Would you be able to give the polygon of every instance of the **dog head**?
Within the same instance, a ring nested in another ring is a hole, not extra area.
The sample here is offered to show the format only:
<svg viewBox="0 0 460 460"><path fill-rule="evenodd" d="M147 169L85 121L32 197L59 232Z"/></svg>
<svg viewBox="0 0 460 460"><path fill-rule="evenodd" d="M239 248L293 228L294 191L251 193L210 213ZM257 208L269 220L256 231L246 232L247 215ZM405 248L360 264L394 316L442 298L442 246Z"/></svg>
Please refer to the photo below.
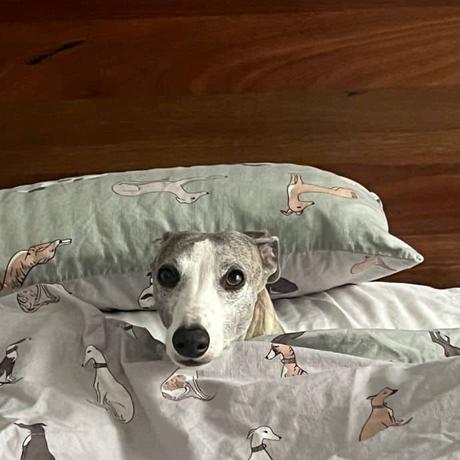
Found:
<svg viewBox="0 0 460 460"><path fill-rule="evenodd" d="M254 429L251 429L246 437L249 439L255 438L255 444L261 443L265 440L269 440L278 441L282 439L282 437L273 432L272 427L264 425Z"/></svg>
<svg viewBox="0 0 460 460"><path fill-rule="evenodd" d="M209 362L221 354L225 347L231 343L244 337L251 323L257 296L265 287L267 281L275 280L278 276L278 239L263 233L245 234L233 231L217 233L182 232L165 235L158 254L152 266L152 285L153 301L159 310L164 325L167 329L166 342L166 351L169 357L180 366L198 366Z"/></svg>
<svg viewBox="0 0 460 460"><path fill-rule="evenodd" d="M386 399L397 392L398 392L398 389L394 389L389 387L384 387L384 388L377 393L377 394L370 396L366 399L371 400L372 405L382 405Z"/></svg>

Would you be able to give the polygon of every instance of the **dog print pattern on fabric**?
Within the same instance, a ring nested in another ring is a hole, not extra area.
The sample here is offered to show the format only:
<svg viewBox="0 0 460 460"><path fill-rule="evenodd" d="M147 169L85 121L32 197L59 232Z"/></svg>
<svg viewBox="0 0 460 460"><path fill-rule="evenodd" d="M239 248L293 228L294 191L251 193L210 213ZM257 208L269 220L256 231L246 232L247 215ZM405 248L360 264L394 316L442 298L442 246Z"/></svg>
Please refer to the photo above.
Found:
<svg viewBox="0 0 460 460"><path fill-rule="evenodd" d="M169 193L174 195L178 203L185 204L191 204L197 202L201 197L211 194L207 191L191 192L184 189L184 186L190 183L210 180L223 179L229 177L222 175L215 175L213 176L180 179L175 181L161 180L146 182L135 181L131 182L122 182L114 184L112 188L113 192L122 196L138 196L150 193Z"/></svg>
<svg viewBox="0 0 460 460"><path fill-rule="evenodd" d="M96 400L97 404L105 408L114 419L123 423L128 423L134 418L134 404L131 396L127 389L113 376L109 369L104 354L98 348L93 345L87 345L85 352L85 357L82 366L86 366L88 362L92 361L95 372L93 386L96 393Z"/></svg>
<svg viewBox="0 0 460 460"><path fill-rule="evenodd" d="M261 460L274 459L267 450L267 446L263 441L278 441L283 438L274 432L270 426L264 425L250 430L246 438L249 439L250 447L251 451L248 460Z"/></svg>
<svg viewBox="0 0 460 460"><path fill-rule="evenodd" d="M153 309L154 307L153 296L153 279L152 274L150 271L147 275L149 281L149 285L144 289L143 289L138 298L138 304L141 309Z"/></svg>
<svg viewBox="0 0 460 460"><path fill-rule="evenodd" d="M22 377L18 378L13 375L14 366L18 357L18 346L22 343L31 340L30 336L19 340L7 346L4 358L0 363L0 386L7 384L11 384L16 383L22 379Z"/></svg>
<svg viewBox="0 0 460 460"><path fill-rule="evenodd" d="M353 265L350 270L350 274L357 274L365 271L375 266L380 267L386 270L391 271L396 271L385 264L381 257L372 255L373 256L365 256L364 260Z"/></svg>
<svg viewBox="0 0 460 460"><path fill-rule="evenodd" d="M22 443L22 449L21 460L56 460L52 453L50 452L47 441L44 427L48 426L43 423L37 423L29 425L22 423L15 423L15 425L22 429L28 430L29 433Z"/></svg>
<svg viewBox="0 0 460 460"><path fill-rule="evenodd" d="M280 211L285 215L295 214L300 216L306 208L315 205L314 201L308 201L301 200L300 196L305 193L324 193L335 196L350 199L357 199L357 193L351 189L340 187L333 187L329 188L312 184L305 184L299 174L291 173L290 181L287 187L288 203L288 209Z"/></svg>
<svg viewBox="0 0 460 460"><path fill-rule="evenodd" d="M300 332L283 334L275 337L272 341L269 353L265 357L266 359L271 360L278 356L280 357L283 365L281 372L281 377L289 377L307 374L307 372L298 365L294 349L286 343L290 340L293 340L303 335L303 331Z"/></svg>
<svg viewBox="0 0 460 460"><path fill-rule="evenodd" d="M22 193L31 193L43 190L45 190L50 187L61 184L82 181L90 180L106 176L109 174L105 173L103 174L89 175L69 178L65 178L54 181L49 181L43 182L36 184L31 185L33 186L23 186L13 189L17 192Z"/></svg>
<svg viewBox="0 0 460 460"><path fill-rule="evenodd" d="M32 313L38 311L42 307L51 304L57 303L60 301L60 297L51 293L47 285L43 284L36 284L38 285L33 285L22 290L17 294L17 301L19 306L21 310L27 313Z"/></svg>
<svg viewBox="0 0 460 460"><path fill-rule="evenodd" d="M451 343L450 337L446 335L443 337L439 331L431 331L429 332L432 342L437 344L441 346L444 351L445 357L449 357L460 356L460 348L453 345Z"/></svg>
<svg viewBox="0 0 460 460"><path fill-rule="evenodd" d="M359 441L364 441L374 436L380 432L390 427L399 427L404 426L411 422L413 418L412 417L406 420L398 420L395 418L393 409L386 404L386 399L399 391L389 387L385 387L377 393L367 398L371 403L371 412L363 426L359 436Z"/></svg>
<svg viewBox="0 0 460 460"><path fill-rule="evenodd" d="M38 265L45 264L55 257L57 248L64 245L70 245L73 241L70 239L58 239L53 241L32 246L25 250L18 251L10 260L7 265L2 284L0 289L16 289L22 286L27 276L32 269Z"/></svg>
<svg viewBox="0 0 460 460"><path fill-rule="evenodd" d="M180 401L187 398L195 398L204 401L209 401L214 399L215 395L207 395L200 387L198 380L198 372L194 369L185 369L177 368L161 385L161 392L163 397L171 401Z"/></svg>
<svg viewBox="0 0 460 460"><path fill-rule="evenodd" d="M285 294L294 292L298 290L298 286L294 283L284 278L280 278L274 283L266 286L270 294L274 295L279 294Z"/></svg>

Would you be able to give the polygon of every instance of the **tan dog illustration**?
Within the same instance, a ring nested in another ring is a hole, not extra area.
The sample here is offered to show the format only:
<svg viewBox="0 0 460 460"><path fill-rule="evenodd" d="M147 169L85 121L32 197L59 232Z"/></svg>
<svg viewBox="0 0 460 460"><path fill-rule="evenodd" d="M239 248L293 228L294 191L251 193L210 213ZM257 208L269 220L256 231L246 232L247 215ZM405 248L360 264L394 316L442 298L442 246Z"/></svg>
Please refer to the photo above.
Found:
<svg viewBox="0 0 460 460"><path fill-rule="evenodd" d="M195 398L204 401L211 401L216 395L210 396L205 394L198 384L198 378L197 371L193 369L185 369L177 368L161 385L161 393L164 398L173 401L180 401L187 398Z"/></svg>
<svg viewBox="0 0 460 460"><path fill-rule="evenodd" d="M60 301L60 297L53 294L48 289L47 285L43 284L38 284L24 289L17 293L17 301L19 306L24 312L28 313L32 313L38 311L42 307L51 304L56 303Z"/></svg>
<svg viewBox="0 0 460 460"><path fill-rule="evenodd" d="M399 390L385 387L378 393L367 398L367 399L371 401L371 412L362 429L359 436L359 441L364 441L374 436L380 432L390 427L401 426L406 425L412 421L412 417L405 421L396 419L394 415L393 409L386 405L385 400L390 396L396 393Z"/></svg>
<svg viewBox="0 0 460 460"><path fill-rule="evenodd" d="M344 198L353 199L357 198L356 192L350 189L341 187L334 187L330 188L316 185L303 183L301 176L298 174L291 173L291 178L287 188L288 200L288 209L280 211L285 215L290 215L292 214L301 215L305 209L316 204L312 201L302 201L299 196L304 193L324 193Z"/></svg>
<svg viewBox="0 0 460 460"><path fill-rule="evenodd" d="M267 450L267 446L263 441L269 440L274 441L278 441L283 438L274 432L270 426L264 425L250 430L246 438L249 439L250 443L251 452L248 460L274 460Z"/></svg>
<svg viewBox="0 0 460 460"><path fill-rule="evenodd" d="M88 362L93 361L93 367L95 370L95 376L93 386L96 393L97 404L105 408L112 417L123 423L128 423L134 418L134 404L131 396L127 389L119 382L115 378L109 369L103 353L93 345L86 346L85 358L82 366L86 366Z"/></svg>
<svg viewBox="0 0 460 460"><path fill-rule="evenodd" d="M444 350L445 357L449 357L460 356L460 348L453 345L451 343L450 337L446 335L443 337L439 331L431 331L429 332L432 342L437 344L441 346Z"/></svg>
<svg viewBox="0 0 460 460"><path fill-rule="evenodd" d="M2 285L0 289L16 289L22 286L28 274L35 266L46 263L54 258L57 248L61 246L71 244L72 240L68 239L62 240L58 239L50 242L38 244L30 247L26 250L22 250L16 253L10 260L7 265Z"/></svg>
<svg viewBox="0 0 460 460"><path fill-rule="evenodd" d="M378 256L373 255L369 256L365 256L364 260L355 264L351 267L350 274L357 274L369 269L374 266L377 266L390 271L395 271L395 270L386 265L384 261Z"/></svg>
<svg viewBox="0 0 460 460"><path fill-rule="evenodd" d="M284 342L295 339L301 336L305 332L289 333L277 336L273 339L269 353L266 355L266 359L271 360L280 355L283 366L281 373L281 377L291 377L306 374L308 373L297 364L295 353L293 348Z"/></svg>
<svg viewBox="0 0 460 460"><path fill-rule="evenodd" d="M136 181L130 182L121 182L113 185L112 189L114 193L124 196L138 196L150 193L170 193L175 195L176 201L182 204L192 204L202 197L210 193L205 191L195 192L189 192L184 189L183 186L190 183L195 182L219 179L227 178L229 176L218 175L213 176L190 178L182 179L174 181L164 180L145 182Z"/></svg>

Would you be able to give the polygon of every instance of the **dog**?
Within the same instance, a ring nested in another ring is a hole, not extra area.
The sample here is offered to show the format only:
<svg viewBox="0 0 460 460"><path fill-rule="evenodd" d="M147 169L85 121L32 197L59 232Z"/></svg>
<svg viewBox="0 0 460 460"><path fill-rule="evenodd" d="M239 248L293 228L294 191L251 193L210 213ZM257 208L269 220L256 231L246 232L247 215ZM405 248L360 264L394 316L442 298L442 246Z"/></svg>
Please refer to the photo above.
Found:
<svg viewBox="0 0 460 460"><path fill-rule="evenodd" d="M248 339L262 335L277 335L284 332L276 314L266 288L267 282L275 282L279 277L279 239L264 232L241 233L234 231L216 233L182 232L165 234L151 268L153 276L152 292L153 302L157 307L166 330L166 355L180 367L205 365L218 357L229 344L238 340Z"/></svg>
<svg viewBox="0 0 460 460"><path fill-rule="evenodd" d="M21 460L55 460L54 456L49 449L44 428L47 425L43 423L36 423L31 425L27 425L22 423L15 423L15 425L30 432L23 442L22 449Z"/></svg>
<svg viewBox="0 0 460 460"><path fill-rule="evenodd" d="M439 345L443 348L445 357L449 357L460 356L460 348L451 344L451 340L449 336L445 335L444 338L439 331L429 331L430 336L433 343L435 343Z"/></svg>
<svg viewBox="0 0 460 460"><path fill-rule="evenodd" d="M121 182L113 185L112 189L115 194L123 196L138 196L150 193L170 193L174 195L177 202L181 204L190 204L194 203L204 196L209 195L208 191L190 192L186 191L183 187L185 185L192 182L203 181L227 178L227 176L217 175L213 176L181 179L175 181L163 180L144 182Z"/></svg>
<svg viewBox="0 0 460 460"><path fill-rule="evenodd" d="M394 415L393 409L386 405L385 400L390 396L396 393L399 390L386 387L384 387L380 392L375 395L369 396L367 399L371 401L371 412L368 418L364 424L359 436L359 441L364 441L374 436L380 432L390 427L401 426L406 425L412 421L412 417L405 421L396 419Z"/></svg>
<svg viewBox="0 0 460 460"><path fill-rule="evenodd" d="M284 334L274 338L271 345L269 353L265 357L266 359L271 360L280 355L283 366L281 373L281 377L289 377L307 374L307 372L298 365L297 362L294 349L285 342L291 340L293 340L303 335L304 331Z"/></svg>
<svg viewBox="0 0 460 460"><path fill-rule="evenodd" d="M7 384L15 383L21 380L23 378L18 378L13 375L13 371L18 357L18 345L24 342L32 340L30 337L25 337L7 346L4 358L0 363L0 386Z"/></svg>
<svg viewBox="0 0 460 460"><path fill-rule="evenodd" d="M193 398L205 401L209 401L213 399L215 395L207 395L201 388L198 382L198 376L196 370L188 368L190 369L176 369L161 385L161 392L163 397L171 401L180 401L187 398Z"/></svg>
<svg viewBox="0 0 460 460"><path fill-rule="evenodd" d="M255 459L266 460L273 459L266 449L266 444L262 441L267 440L280 441L282 437L274 433L271 427L265 425L254 429L251 429L248 434L247 437L250 441L251 452L248 460L257 460Z"/></svg>
<svg viewBox="0 0 460 460"><path fill-rule="evenodd" d="M357 199L358 197L355 191L351 189L340 187L333 187L329 188L312 184L308 184L304 183L300 175L291 173L291 178L287 187L288 203L288 209L279 211L286 216L293 214L300 216L306 208L315 205L315 201L304 201L300 199L300 195L304 193L323 193L339 197L350 199Z"/></svg>
<svg viewBox="0 0 460 460"><path fill-rule="evenodd" d="M19 251L13 255L7 265L5 272L3 281L0 287L0 290L5 289L16 289L22 286L26 278L31 270L38 265L45 264L55 257L57 248L64 245L69 245L72 243L72 239L59 239L52 241L31 246L26 250Z"/></svg>
<svg viewBox="0 0 460 460"><path fill-rule="evenodd" d="M124 423L128 423L134 418L134 406L132 398L127 389L119 382L115 378L109 369L105 358L103 354L98 348L93 345L88 345L86 348L85 357L81 367L85 367L87 363L92 360L95 373L93 386L96 392L97 404L102 406L118 421Z"/></svg>

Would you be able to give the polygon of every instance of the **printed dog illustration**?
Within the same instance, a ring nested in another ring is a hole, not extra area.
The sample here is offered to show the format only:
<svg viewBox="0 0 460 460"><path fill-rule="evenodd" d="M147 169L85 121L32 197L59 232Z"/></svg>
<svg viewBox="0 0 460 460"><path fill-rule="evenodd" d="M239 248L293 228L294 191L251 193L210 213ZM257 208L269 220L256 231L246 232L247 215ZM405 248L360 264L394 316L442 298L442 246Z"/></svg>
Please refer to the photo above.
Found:
<svg viewBox="0 0 460 460"><path fill-rule="evenodd" d="M85 358L82 366L86 366L88 362L93 361L93 367L95 370L95 376L93 385L96 393L97 404L102 406L118 421L125 423L129 423L134 416L134 406L132 398L127 389L119 382L115 378L110 371L103 353L93 345L86 346Z"/></svg>
<svg viewBox="0 0 460 460"><path fill-rule="evenodd" d="M14 366L18 357L18 345L26 341L32 340L30 337L26 337L15 342L7 346L5 356L0 364L0 386L7 384L17 383L22 378L18 378L13 375Z"/></svg>
<svg viewBox="0 0 460 460"><path fill-rule="evenodd" d="M152 274L150 271L147 275L147 276L149 280L149 285L144 289L142 291L138 298L138 304L141 309L148 309L150 310L154 308L153 295L153 281Z"/></svg>
<svg viewBox="0 0 460 460"><path fill-rule="evenodd" d="M274 460L267 450L267 447L264 441L278 441L282 439L282 437L278 435L273 431L271 427L264 425L250 430L247 436L250 442L251 453L248 460L258 460L269 459Z"/></svg>
<svg viewBox="0 0 460 460"><path fill-rule="evenodd" d="M281 373L281 377L291 377L306 374L308 373L297 364L295 353L293 348L285 342L295 339L303 335L305 333L304 332L289 333L277 336L273 339L269 353L266 355L266 359L271 360L280 355L283 366Z"/></svg>
<svg viewBox="0 0 460 460"><path fill-rule="evenodd" d="M371 412L368 418L364 424L359 436L359 441L364 441L374 436L380 432L390 427L402 426L406 425L412 421L412 417L405 421L396 419L394 415L393 409L386 405L385 400L389 397L397 392L399 390L385 387L374 395L368 397L367 399L371 401Z"/></svg>
<svg viewBox="0 0 460 460"><path fill-rule="evenodd" d="M300 199L300 195L304 193L324 193L339 197L351 199L357 199L357 195L356 192L350 189L341 187L334 187L330 188L311 184L305 184L299 174L291 173L291 178L287 187L288 201L288 209L280 211L285 215L290 215L292 214L301 215L305 209L316 204L312 201L304 201Z"/></svg>
<svg viewBox="0 0 460 460"><path fill-rule="evenodd" d="M64 245L70 245L72 241L71 239L62 240L58 239L50 242L38 244L30 247L26 250L22 250L16 253L10 260L7 265L2 285L1 285L0 289L16 289L22 286L27 276L32 269L38 265L45 264L54 258L57 248Z"/></svg>
<svg viewBox="0 0 460 460"><path fill-rule="evenodd" d="M178 368L161 384L161 392L163 397L172 401L180 401L187 398L195 398L204 401L211 401L216 395L207 395L200 387L198 383L198 375L196 370L190 369L182 369Z"/></svg>
<svg viewBox="0 0 460 460"><path fill-rule="evenodd" d="M106 176L109 174L106 173L102 174L90 175L75 177L59 179L54 181L48 181L35 184L31 186L24 186L18 187L14 190L20 193L30 193L39 191L44 190L52 186L61 184L94 179Z"/></svg>
<svg viewBox="0 0 460 460"><path fill-rule="evenodd" d="M350 274L357 274L365 271L374 266L377 266L390 271L396 271L386 265L384 261L378 256L373 255L371 256L365 256L364 260L355 264L351 267Z"/></svg>
<svg viewBox="0 0 460 460"><path fill-rule="evenodd" d="M43 284L38 284L24 289L17 294L17 301L19 306L24 312L28 313L32 313L38 311L42 307L51 304L56 303L60 301L60 297L53 294L48 289L47 285Z"/></svg>
<svg viewBox="0 0 460 460"><path fill-rule="evenodd" d="M131 182L121 182L113 185L112 189L114 193L124 196L138 196L150 193L170 193L174 195L176 199L176 201L182 204L192 204L202 197L210 193L205 191L195 192L189 192L184 189L184 185L195 182L227 178L229 176L217 175L213 176L190 178L175 180L177 181L162 180L146 182L135 181Z"/></svg>
<svg viewBox="0 0 460 460"><path fill-rule="evenodd" d="M437 344L441 346L444 350L445 357L449 357L460 356L460 348L453 345L451 343L450 337L446 335L443 337L439 331L431 331L429 332L432 342Z"/></svg>
<svg viewBox="0 0 460 460"><path fill-rule="evenodd" d="M22 443L22 451L21 460L55 460L55 458L49 449L44 428L47 425L43 423L36 423L31 425L27 425L22 423L14 423L18 427L29 431L29 433Z"/></svg>
<svg viewBox="0 0 460 460"><path fill-rule="evenodd" d="M272 284L267 286L268 291L272 295L282 294L286 294L294 292L298 290L298 286L294 283L284 278L281 278Z"/></svg>

